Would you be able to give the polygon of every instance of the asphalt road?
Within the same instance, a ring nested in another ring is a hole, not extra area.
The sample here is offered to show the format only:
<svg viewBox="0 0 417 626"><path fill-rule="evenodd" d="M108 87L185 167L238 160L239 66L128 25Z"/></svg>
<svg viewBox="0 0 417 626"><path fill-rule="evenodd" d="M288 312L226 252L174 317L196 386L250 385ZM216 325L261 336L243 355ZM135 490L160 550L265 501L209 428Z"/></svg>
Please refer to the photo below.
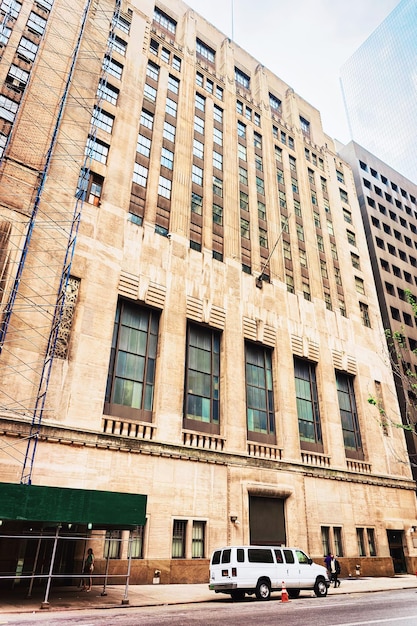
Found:
<svg viewBox="0 0 417 626"><path fill-rule="evenodd" d="M277 598L264 602L249 598L240 603L233 603L230 599L224 598L212 602L180 605L134 608L127 607L110 609L46 612L27 614L0 614L0 625L27 626L29 624L45 626L131 626L251 626L275 626L279 624L283 626L373 626L417 626L417 591L413 589L390 592L379 592L319 598L305 596L284 604Z"/></svg>

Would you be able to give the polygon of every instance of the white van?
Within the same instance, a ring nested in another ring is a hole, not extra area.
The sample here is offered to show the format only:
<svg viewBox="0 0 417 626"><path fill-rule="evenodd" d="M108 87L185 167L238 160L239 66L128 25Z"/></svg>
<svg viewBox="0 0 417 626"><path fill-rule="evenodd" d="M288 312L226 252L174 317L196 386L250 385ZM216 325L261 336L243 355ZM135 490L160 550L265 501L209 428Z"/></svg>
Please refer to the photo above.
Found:
<svg viewBox="0 0 417 626"><path fill-rule="evenodd" d="M210 579L209 588L217 593L223 593L230 594L233 600L242 600L246 594L255 594L259 600L269 600L272 591L282 589L282 582L286 587L290 598L297 598L302 590L313 590L317 597L325 597L330 583L326 568L313 562L306 553L297 548L265 546L230 546L215 550L212 555L210 563Z"/></svg>

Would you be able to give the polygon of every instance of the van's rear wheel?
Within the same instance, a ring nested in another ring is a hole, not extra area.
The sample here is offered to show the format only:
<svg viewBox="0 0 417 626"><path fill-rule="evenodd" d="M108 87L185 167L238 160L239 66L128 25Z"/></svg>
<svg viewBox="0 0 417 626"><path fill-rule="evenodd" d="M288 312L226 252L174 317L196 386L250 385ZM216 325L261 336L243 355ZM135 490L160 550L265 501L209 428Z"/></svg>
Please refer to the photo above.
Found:
<svg viewBox="0 0 417 626"><path fill-rule="evenodd" d="M322 578L318 578L315 583L314 588L314 592L317 597L325 597L327 594L327 586L324 579Z"/></svg>
<svg viewBox="0 0 417 626"><path fill-rule="evenodd" d="M260 579L257 584L256 589L256 596L258 600L269 600L271 596L271 589L270 582L266 579Z"/></svg>
<svg viewBox="0 0 417 626"><path fill-rule="evenodd" d="M237 602L243 600L245 596L245 592L242 590L240 589L235 590L231 591L231 596L232 600Z"/></svg>

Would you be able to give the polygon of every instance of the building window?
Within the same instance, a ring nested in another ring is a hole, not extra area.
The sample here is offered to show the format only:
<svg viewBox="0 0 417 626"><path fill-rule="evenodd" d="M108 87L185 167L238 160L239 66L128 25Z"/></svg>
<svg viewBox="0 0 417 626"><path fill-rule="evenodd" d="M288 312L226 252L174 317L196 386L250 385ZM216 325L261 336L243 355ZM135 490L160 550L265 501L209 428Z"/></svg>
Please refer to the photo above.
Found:
<svg viewBox="0 0 417 626"><path fill-rule="evenodd" d="M310 122L301 116L299 117L300 121L300 126L303 133L304 134L308 136L310 136Z"/></svg>
<svg viewBox="0 0 417 626"><path fill-rule="evenodd" d="M368 528L366 529L367 535L368 546L369 556L372 556L370 557L376 556L377 552L376 551L375 534L373 528Z"/></svg>
<svg viewBox="0 0 417 626"><path fill-rule="evenodd" d="M247 185L248 183L248 181L247 170L241 166L239 166L239 182L242 184Z"/></svg>
<svg viewBox="0 0 417 626"><path fill-rule="evenodd" d="M103 556L106 559L119 559L121 551L121 530L113 530L111 531L106 531Z"/></svg>
<svg viewBox="0 0 417 626"><path fill-rule="evenodd" d="M346 232L347 234L347 238L350 245L356 246L356 238L355 233L349 230L347 230Z"/></svg>
<svg viewBox="0 0 417 626"><path fill-rule="evenodd" d="M330 528L326 526L322 526L321 529L321 534L322 550L323 556L328 556L326 555L331 554L330 543Z"/></svg>
<svg viewBox="0 0 417 626"><path fill-rule="evenodd" d="M143 94L144 92L144 97L151 101L151 102L155 102L156 101L157 91L155 88L146 83L145 82Z"/></svg>
<svg viewBox="0 0 417 626"><path fill-rule="evenodd" d="M365 293L364 284L364 280L356 276L354 277L355 281L355 287L357 292L363 294Z"/></svg>
<svg viewBox="0 0 417 626"><path fill-rule="evenodd" d="M256 177L256 185L257 193L261 194L259 195L263 195L265 194L264 185L264 180L257 176Z"/></svg>
<svg viewBox="0 0 417 626"><path fill-rule="evenodd" d="M122 76L123 69L123 65L114 60L110 56L106 55L103 60L103 71L111 75L120 80Z"/></svg>
<svg viewBox="0 0 417 626"><path fill-rule="evenodd" d="M262 147L262 137L259 133L255 132L254 133L254 147L257 148L261 149Z"/></svg>
<svg viewBox="0 0 417 626"><path fill-rule="evenodd" d="M223 223L223 207L219 206L220 205L213 204L213 223L220 225L224 224Z"/></svg>
<svg viewBox="0 0 417 626"><path fill-rule="evenodd" d="M266 220L266 207L265 203L259 200L258 201L258 215L259 219L264 220Z"/></svg>
<svg viewBox="0 0 417 626"><path fill-rule="evenodd" d="M348 195L346 191L342 189L339 188L340 197L343 202L348 203Z"/></svg>
<svg viewBox="0 0 417 626"><path fill-rule="evenodd" d="M168 122L166 121L164 122L163 133L163 137L173 143L175 142L176 127Z"/></svg>
<svg viewBox="0 0 417 626"><path fill-rule="evenodd" d="M119 37L115 35L111 35L109 39L109 47L111 50L116 52L123 56L125 56L127 47L127 43Z"/></svg>
<svg viewBox="0 0 417 626"><path fill-rule="evenodd" d="M223 168L223 155L213 150L213 167L219 170L222 170Z"/></svg>
<svg viewBox="0 0 417 626"><path fill-rule="evenodd" d="M204 558L205 554L205 529L206 523L203 521L193 521L192 532L192 558Z"/></svg>
<svg viewBox="0 0 417 626"><path fill-rule="evenodd" d="M202 327L190 324L187 333L186 387L185 400L185 419L194 420L202 423L219 425L219 395L220 373L220 335Z"/></svg>
<svg viewBox="0 0 417 626"><path fill-rule="evenodd" d="M272 371L272 355L271 351L260 346L252 344L246 343L245 348L246 370L246 387L247 421L248 431L265 435L273 435L275 430L273 388Z"/></svg>
<svg viewBox="0 0 417 626"><path fill-rule="evenodd" d="M203 135L204 133L204 125L205 127L204 121L203 119L196 115L194 118L194 130L200 134Z"/></svg>
<svg viewBox="0 0 417 626"><path fill-rule="evenodd" d="M47 20L32 11L29 15L27 25L28 30L33 32L38 35L42 35L44 31L46 26Z"/></svg>
<svg viewBox="0 0 417 626"><path fill-rule="evenodd" d="M1 4L0 9L2 11L9 16L14 19L18 19L17 18L21 9L22 5L21 3L16 1L17 0L3 0Z"/></svg>
<svg viewBox="0 0 417 626"><path fill-rule="evenodd" d="M100 202L101 198L104 181L103 177L91 171L88 182L86 198L87 202L96 206L100 206Z"/></svg>
<svg viewBox="0 0 417 626"><path fill-rule="evenodd" d="M173 525L172 550L172 558L185 558L186 536L186 532L187 520L174 520Z"/></svg>
<svg viewBox="0 0 417 626"><path fill-rule="evenodd" d="M272 94L270 92L269 95L269 102L271 110L275 113L280 113L281 111L281 107L282 103L280 99Z"/></svg>
<svg viewBox="0 0 417 626"><path fill-rule="evenodd" d="M132 532L130 546L130 553L132 558L139 559L143 559L144 535L144 526L138 526L136 530Z"/></svg>
<svg viewBox="0 0 417 626"><path fill-rule="evenodd" d="M202 186L203 182L203 169L199 167L196 165L192 165L192 182L200 186Z"/></svg>
<svg viewBox="0 0 417 626"><path fill-rule="evenodd" d="M153 407L154 385L159 319L155 312L126 301L121 300L118 305L115 320L106 393L106 400L105 413L130 418L136 417L143 420L150 421Z"/></svg>
<svg viewBox="0 0 417 626"><path fill-rule="evenodd" d="M86 156L105 164L107 161L108 154L110 146L101 141L90 136L87 143L85 152Z"/></svg>
<svg viewBox="0 0 417 626"><path fill-rule="evenodd" d="M159 177L158 190L158 195L159 195L168 199L172 198L171 197L172 181L160 175Z"/></svg>
<svg viewBox="0 0 417 626"><path fill-rule="evenodd" d="M282 163L282 149L277 146L275 146L275 157L276 161Z"/></svg>
<svg viewBox="0 0 417 626"><path fill-rule="evenodd" d="M18 103L17 103L10 99L0 94L0 118L10 122L14 121L17 111L18 107Z"/></svg>
<svg viewBox="0 0 417 626"><path fill-rule="evenodd" d="M236 67L235 68L235 81L238 87L242 87L246 89L250 89L250 77L247 75L242 71Z"/></svg>
<svg viewBox="0 0 417 626"><path fill-rule="evenodd" d="M340 527L333 527L334 550L334 554L339 557L342 557L344 553L343 549L342 534L342 528Z"/></svg>
<svg viewBox="0 0 417 626"><path fill-rule="evenodd" d="M163 166L171 170L173 169L173 165L174 153L170 150L164 147L162 147L161 156L161 166Z"/></svg>
<svg viewBox="0 0 417 626"><path fill-rule="evenodd" d="M106 80L100 79L100 80L97 92L97 98L105 100L109 102L114 105L117 105L117 102L119 94L119 90L111 85Z"/></svg>
<svg viewBox="0 0 417 626"><path fill-rule="evenodd" d="M223 110L219 107L216 105L214 105L213 108L213 114L214 120L220 124L224 123L223 122Z"/></svg>
<svg viewBox="0 0 417 626"><path fill-rule="evenodd" d="M316 376L316 368L314 364L298 358L294 358L294 369L299 432L300 442L322 446L322 438Z"/></svg>
<svg viewBox="0 0 417 626"><path fill-rule="evenodd" d="M176 31L176 22L157 7L155 6L153 19L156 22L161 25L160 26L174 35Z"/></svg>
<svg viewBox="0 0 417 626"><path fill-rule="evenodd" d="M259 243L261 247L268 248L267 235L267 231L264 229L263 228L259 228Z"/></svg>
<svg viewBox="0 0 417 626"><path fill-rule="evenodd" d="M146 167L136 162L134 163L133 182L138 184L141 186L146 188L148 175L149 171Z"/></svg>
<svg viewBox="0 0 417 626"><path fill-rule="evenodd" d="M214 128L213 129L213 142L218 145L221 146L223 145L223 133L220 129Z"/></svg>
<svg viewBox="0 0 417 626"><path fill-rule="evenodd" d="M294 293L295 290L294 285L294 280L292 275L286 274L285 279L287 290L290 293Z"/></svg>
<svg viewBox="0 0 417 626"><path fill-rule="evenodd" d="M209 62L213 64L214 64L215 60L215 51L208 46L199 39L197 39L196 42L196 51L197 55L203 58Z"/></svg>
<svg viewBox="0 0 417 626"><path fill-rule="evenodd" d="M95 106L93 112L91 123L101 129L109 133L113 132L112 131L114 120L115 119L113 115L108 113L99 107Z"/></svg>
<svg viewBox="0 0 417 626"><path fill-rule="evenodd" d="M240 208L247 211L248 209L249 211L249 205L248 194L242 191L239 192L240 200Z"/></svg>
<svg viewBox="0 0 417 626"><path fill-rule="evenodd" d="M364 529L362 528L357 528L356 531L357 540L358 552L358 556L362 556L360 557L366 556L365 546L364 535Z"/></svg>
<svg viewBox="0 0 417 626"><path fill-rule="evenodd" d="M219 196L219 197L223 197L223 180L217 177L218 176L213 176L213 194Z"/></svg>
<svg viewBox="0 0 417 626"><path fill-rule="evenodd" d="M250 225L249 220L245 219L241 217L240 219L240 223L241 237L246 239L250 239Z"/></svg>
<svg viewBox="0 0 417 626"><path fill-rule="evenodd" d="M360 309L361 317L363 325L370 328L371 324L369 314L369 308L367 304L361 302L359 303Z"/></svg>
<svg viewBox="0 0 417 626"><path fill-rule="evenodd" d="M175 118L177 115L177 106L178 106L176 102L170 98L167 97L165 107L165 113L170 116Z"/></svg>
<svg viewBox="0 0 417 626"><path fill-rule="evenodd" d="M341 420L345 449L351 453L356 453L362 457L362 445L354 391L353 382L353 378L341 372L336 372L336 382Z"/></svg>
<svg viewBox="0 0 417 626"><path fill-rule="evenodd" d="M201 215L202 213L203 197L200 195L194 192L192 192L191 201L191 211L196 214Z"/></svg>

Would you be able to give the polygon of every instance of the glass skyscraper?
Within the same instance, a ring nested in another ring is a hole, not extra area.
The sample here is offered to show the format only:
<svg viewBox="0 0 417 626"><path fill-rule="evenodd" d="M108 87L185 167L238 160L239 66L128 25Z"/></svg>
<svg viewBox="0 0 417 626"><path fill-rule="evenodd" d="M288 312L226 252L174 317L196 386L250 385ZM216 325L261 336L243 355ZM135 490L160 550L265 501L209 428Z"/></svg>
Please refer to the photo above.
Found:
<svg viewBox="0 0 417 626"><path fill-rule="evenodd" d="M417 183L417 0L402 0L390 14L341 68L341 83L351 136L354 140L412 181Z"/></svg>

